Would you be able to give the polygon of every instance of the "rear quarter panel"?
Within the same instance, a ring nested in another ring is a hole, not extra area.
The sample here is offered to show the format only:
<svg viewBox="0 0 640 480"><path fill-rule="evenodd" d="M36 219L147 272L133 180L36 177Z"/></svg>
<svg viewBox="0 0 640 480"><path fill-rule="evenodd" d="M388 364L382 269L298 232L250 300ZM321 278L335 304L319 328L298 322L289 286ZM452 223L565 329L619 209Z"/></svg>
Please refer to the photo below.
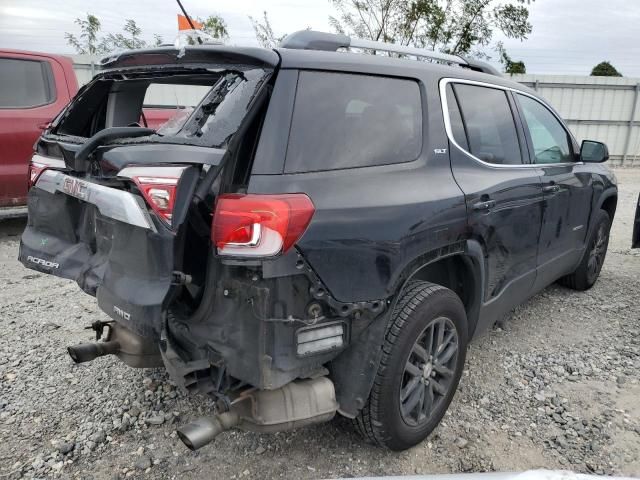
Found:
<svg viewBox="0 0 640 480"><path fill-rule="evenodd" d="M421 83L423 106L423 144L421 156L413 162L389 165L307 173L268 175L252 175L249 186L249 193L284 193L305 192L312 200L317 210L306 232L297 245L299 249L335 298L340 301L349 302L382 299L393 294L407 269L421 256L464 239L466 226L466 209L463 194L452 177L442 115L436 85L437 78L424 74L413 77ZM287 125L278 124L278 131L288 131ZM259 159L271 165L275 163L274 159ZM270 128L264 128L265 135L270 135ZM388 74L382 67L378 74ZM273 148L273 152L283 151Z"/></svg>

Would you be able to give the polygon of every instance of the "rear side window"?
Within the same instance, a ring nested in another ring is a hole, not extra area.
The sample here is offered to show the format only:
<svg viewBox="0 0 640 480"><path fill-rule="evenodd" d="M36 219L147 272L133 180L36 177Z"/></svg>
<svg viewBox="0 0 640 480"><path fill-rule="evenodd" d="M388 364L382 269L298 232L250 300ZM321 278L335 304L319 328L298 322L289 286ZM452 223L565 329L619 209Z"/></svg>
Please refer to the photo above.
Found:
<svg viewBox="0 0 640 480"><path fill-rule="evenodd" d="M55 99L51 68L47 62L35 61L18 59L0 58L0 108L28 108L52 103Z"/></svg>
<svg viewBox="0 0 640 480"><path fill-rule="evenodd" d="M422 140L422 114L420 90L416 81L367 75L302 71L299 77L285 166L285 173L297 173L401 163L415 160L421 152Z"/></svg>
<svg viewBox="0 0 640 480"><path fill-rule="evenodd" d="M454 89L459 105L470 153L481 160L493 164L522 164L522 158L514 119L505 90L462 84L455 84ZM463 139L455 138L459 145L464 145Z"/></svg>

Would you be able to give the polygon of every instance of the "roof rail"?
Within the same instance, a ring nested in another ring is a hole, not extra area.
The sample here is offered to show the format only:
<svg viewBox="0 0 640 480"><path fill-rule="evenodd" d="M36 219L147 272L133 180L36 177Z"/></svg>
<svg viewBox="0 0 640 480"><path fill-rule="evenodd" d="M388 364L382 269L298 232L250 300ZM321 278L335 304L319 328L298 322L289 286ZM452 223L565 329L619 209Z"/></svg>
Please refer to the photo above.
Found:
<svg viewBox="0 0 640 480"><path fill-rule="evenodd" d="M336 51L342 48L357 48L395 53L433 59L439 61L459 65L473 70L500 76L498 71L486 63L454 55L447 54L430 50L389 43L356 38L352 38L344 34L335 34L310 30L302 30L293 33L284 38L279 45L281 48L332 51Z"/></svg>

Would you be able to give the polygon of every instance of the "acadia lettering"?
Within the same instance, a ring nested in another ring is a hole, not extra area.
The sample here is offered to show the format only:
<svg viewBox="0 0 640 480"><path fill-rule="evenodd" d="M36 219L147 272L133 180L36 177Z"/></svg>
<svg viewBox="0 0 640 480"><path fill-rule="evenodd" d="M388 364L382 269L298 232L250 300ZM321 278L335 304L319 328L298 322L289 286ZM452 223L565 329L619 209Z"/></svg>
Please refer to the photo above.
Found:
<svg viewBox="0 0 640 480"><path fill-rule="evenodd" d="M35 264L41 265L48 268L55 268L55 269L59 268L59 264L54 262L31 256L27 256L27 261L31 262Z"/></svg>

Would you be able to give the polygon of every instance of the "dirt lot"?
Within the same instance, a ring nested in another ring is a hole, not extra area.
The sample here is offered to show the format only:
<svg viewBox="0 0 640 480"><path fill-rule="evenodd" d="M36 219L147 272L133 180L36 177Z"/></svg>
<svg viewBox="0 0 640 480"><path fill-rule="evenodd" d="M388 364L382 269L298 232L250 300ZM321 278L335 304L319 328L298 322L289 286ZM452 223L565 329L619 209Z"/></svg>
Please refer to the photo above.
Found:
<svg viewBox="0 0 640 480"><path fill-rule="evenodd" d="M273 436L231 431L197 453L189 452L174 435L175 426L211 408L204 399L187 399L175 390L162 371L130 369L105 357L87 365L73 365L63 347L91 339L85 326L104 315L98 311L93 298L82 294L74 283L26 271L16 260L23 220L0 221L0 478L36 477L41 478L316 478L470 471L514 471L541 467L611 474L640 475L640 252L629 250L635 202L640 188L640 170L618 170L620 199L607 260L599 283L588 293L577 293L558 286L550 287L513 312L504 323L471 346L462 383L446 418L429 440L407 452L391 453L362 443L345 420Z"/></svg>

